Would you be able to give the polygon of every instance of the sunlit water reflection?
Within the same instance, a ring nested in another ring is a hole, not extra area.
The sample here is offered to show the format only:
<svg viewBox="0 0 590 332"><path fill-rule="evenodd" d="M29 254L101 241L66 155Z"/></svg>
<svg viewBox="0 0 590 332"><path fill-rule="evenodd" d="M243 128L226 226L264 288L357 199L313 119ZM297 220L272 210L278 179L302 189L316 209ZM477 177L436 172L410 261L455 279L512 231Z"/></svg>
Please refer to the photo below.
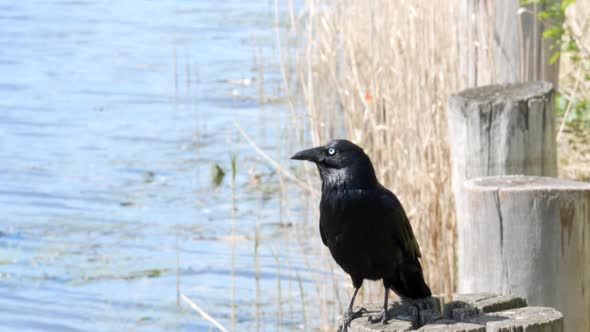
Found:
<svg viewBox="0 0 590 332"><path fill-rule="evenodd" d="M329 271L308 246L297 241L300 231L319 244L314 223L304 227L292 227L308 210L298 195L285 207L279 195L277 175L261 161L234 129L234 119L277 160L292 152L282 144L286 125L286 104L259 105L258 68L265 66L264 87L268 93L281 83L277 71L273 69L273 4L265 1L149 1L17 1L0 5L0 233L0 330L58 331L208 330L213 326L177 298L177 289L230 329L231 325L232 246L234 242L235 322L238 330L303 329L302 299L314 303L319 293L331 288ZM216 189L211 183L211 166L217 163L227 172L223 183ZM235 204L232 200L230 156L237 155ZM309 322L326 313L314 309L306 313ZM244 79L252 79L249 85L235 84ZM232 219L237 227L232 238ZM232 204L237 210L232 218Z"/></svg>

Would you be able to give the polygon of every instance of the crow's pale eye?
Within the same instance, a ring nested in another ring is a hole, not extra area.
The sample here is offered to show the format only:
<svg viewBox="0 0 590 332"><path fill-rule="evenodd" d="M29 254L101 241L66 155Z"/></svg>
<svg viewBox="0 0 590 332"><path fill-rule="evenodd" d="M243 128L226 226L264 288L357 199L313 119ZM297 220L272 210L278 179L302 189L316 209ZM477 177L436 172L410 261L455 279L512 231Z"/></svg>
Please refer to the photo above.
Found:
<svg viewBox="0 0 590 332"><path fill-rule="evenodd" d="M337 151L333 148L329 148L328 150L328 154L331 156L333 156L336 152Z"/></svg>

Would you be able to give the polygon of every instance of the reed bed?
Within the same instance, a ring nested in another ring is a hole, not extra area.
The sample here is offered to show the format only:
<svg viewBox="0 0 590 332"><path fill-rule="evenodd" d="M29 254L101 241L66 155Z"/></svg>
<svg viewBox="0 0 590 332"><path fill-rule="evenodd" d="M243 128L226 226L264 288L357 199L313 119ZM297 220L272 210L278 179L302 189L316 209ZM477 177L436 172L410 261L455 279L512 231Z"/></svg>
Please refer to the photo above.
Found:
<svg viewBox="0 0 590 332"><path fill-rule="evenodd" d="M365 1L345 0L326 3L314 0L306 1L305 14L298 31L303 43L297 58L296 68L305 104L299 114L301 119L298 127L311 132L311 144L318 144L337 137L345 137L361 145L373 160L380 180L397 194L407 211L423 253L422 261L427 280L436 294L451 294L455 284L455 227L454 204L450 185L451 170L447 137L446 107L448 96L459 89L462 81L459 68L460 56L458 25L459 8L450 2L412 1ZM365 301L380 301L382 289L372 285L365 294Z"/></svg>
<svg viewBox="0 0 590 332"><path fill-rule="evenodd" d="M290 14L284 23L276 20L276 39L283 78L281 89L288 99L291 123L295 135L290 139L290 146L318 145L334 138L347 138L363 146L374 162L380 181L396 193L406 208L423 253L422 261L428 283L436 294L447 296L455 290L455 225L454 204L451 189L451 169L447 136L446 108L449 95L469 86L490 84L496 81L491 48L494 11L492 2L458 2L415 0L375 0L371 1L343 0L324 1L306 0L300 12L295 16L292 0L287 2ZM312 310L321 312L321 327L326 328L335 322L334 318L345 306L350 295L348 278L337 268L322 247L320 251L321 266L329 266L332 282L316 281L316 294L306 294L300 289L304 318L306 314L305 302L314 303ZM306 174L292 173L275 162L278 173L288 178L297 177L296 185L311 196L304 200L312 204L313 223L317 222L316 206L318 185L314 168L308 167ZM366 283L359 302L380 302L383 291L380 284ZM562 91L583 95L579 76L577 85L560 83ZM586 31L588 26L582 20L577 23L580 31ZM297 236L302 244L314 240L306 236ZM298 233L309 228L295 225ZM565 70L570 76L576 70ZM275 8L281 5L275 0Z"/></svg>

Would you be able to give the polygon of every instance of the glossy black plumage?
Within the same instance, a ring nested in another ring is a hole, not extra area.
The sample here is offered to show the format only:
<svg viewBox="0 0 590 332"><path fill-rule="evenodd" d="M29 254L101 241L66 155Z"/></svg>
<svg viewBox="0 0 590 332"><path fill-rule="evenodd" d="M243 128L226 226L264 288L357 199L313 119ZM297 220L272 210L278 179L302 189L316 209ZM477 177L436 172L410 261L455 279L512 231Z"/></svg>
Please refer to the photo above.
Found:
<svg viewBox="0 0 590 332"><path fill-rule="evenodd" d="M361 148L346 140L334 140L323 146L298 152L292 159L313 161L317 166L322 180L322 196L320 204L320 233L323 244L327 246L338 265L351 276L355 292L344 321L346 326L353 317L352 308L356 291L361 286L364 279L377 280L382 279L386 290L391 289L403 298L420 298L430 296L431 292L424 280L419 259L422 255L405 212L397 197L378 182L371 161ZM380 319L387 320L385 308ZM387 292L383 306L387 308Z"/></svg>

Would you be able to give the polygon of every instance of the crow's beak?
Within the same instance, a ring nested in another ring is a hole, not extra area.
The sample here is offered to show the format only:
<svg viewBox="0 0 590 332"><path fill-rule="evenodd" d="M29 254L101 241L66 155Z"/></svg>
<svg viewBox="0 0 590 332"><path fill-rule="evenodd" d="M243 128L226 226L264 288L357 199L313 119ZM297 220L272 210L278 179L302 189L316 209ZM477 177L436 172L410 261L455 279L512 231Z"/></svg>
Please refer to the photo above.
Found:
<svg viewBox="0 0 590 332"><path fill-rule="evenodd" d="M317 148L313 148L300 151L294 154L290 159L295 160L305 160L313 162L317 162L319 161L322 154L323 148L321 147L315 147Z"/></svg>

